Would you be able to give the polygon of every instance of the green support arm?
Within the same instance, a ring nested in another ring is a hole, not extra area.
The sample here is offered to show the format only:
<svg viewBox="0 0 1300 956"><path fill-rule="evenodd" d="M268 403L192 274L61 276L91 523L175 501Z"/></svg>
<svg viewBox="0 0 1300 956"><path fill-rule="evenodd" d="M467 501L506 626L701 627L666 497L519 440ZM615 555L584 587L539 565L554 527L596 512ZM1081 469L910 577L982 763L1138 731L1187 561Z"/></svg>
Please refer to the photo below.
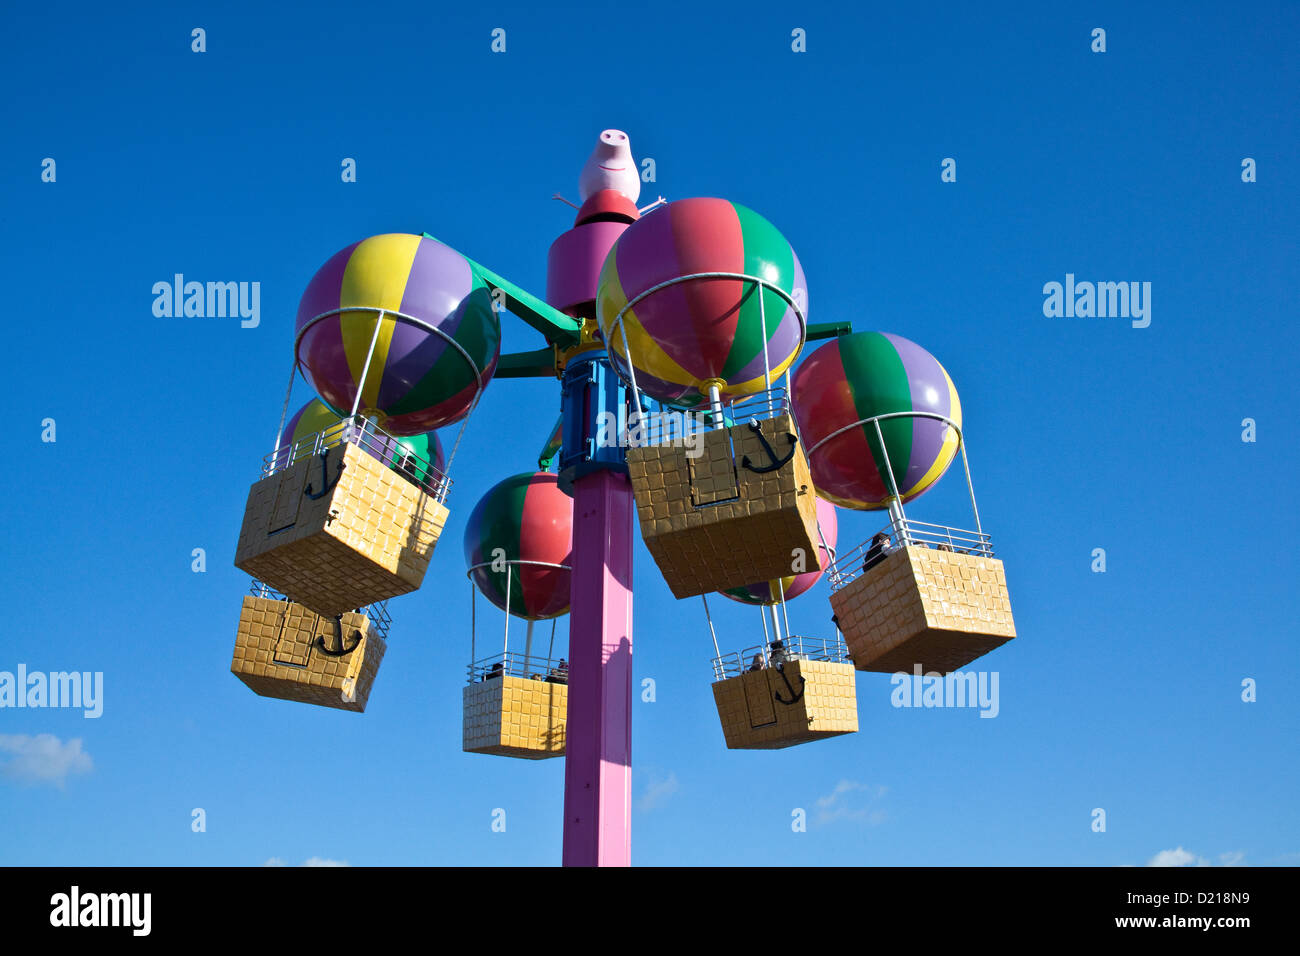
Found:
<svg viewBox="0 0 1300 956"><path fill-rule="evenodd" d="M810 324L806 331L806 340L810 341L831 338L852 333L851 322L837 322L829 323Z"/></svg>
<svg viewBox="0 0 1300 956"><path fill-rule="evenodd" d="M579 342L580 321L563 313L484 266L465 256L464 258L489 287L501 290L511 312L542 334L549 343L565 348L575 345ZM424 237L442 242L425 231Z"/></svg>
<svg viewBox="0 0 1300 956"><path fill-rule="evenodd" d="M555 355L550 347L538 350L518 353L511 353L500 356L495 374L496 378L556 377Z"/></svg>

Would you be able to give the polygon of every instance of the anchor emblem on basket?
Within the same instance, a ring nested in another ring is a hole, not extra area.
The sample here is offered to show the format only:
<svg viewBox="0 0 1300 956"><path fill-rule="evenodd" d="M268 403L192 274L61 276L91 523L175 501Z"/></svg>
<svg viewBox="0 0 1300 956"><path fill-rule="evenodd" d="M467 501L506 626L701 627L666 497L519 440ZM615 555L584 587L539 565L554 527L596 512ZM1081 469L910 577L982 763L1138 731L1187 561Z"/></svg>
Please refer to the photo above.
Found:
<svg viewBox="0 0 1300 956"><path fill-rule="evenodd" d="M317 500L329 493L337 485L346 464L341 458L338 464L338 468L336 474L332 480L328 480L326 469L328 453L328 449L321 451L319 455L321 467L321 480L323 487L319 492L313 492L310 482L304 489L303 494L311 500Z"/></svg>
<svg viewBox="0 0 1300 956"><path fill-rule="evenodd" d="M780 703L787 706L791 706L799 701L803 697L806 685L806 681L800 677L800 686L797 692L796 692L784 670L784 662L777 665L776 669L790 693L791 699L787 700L781 696L779 691L774 693L775 699Z"/></svg>
<svg viewBox="0 0 1300 956"><path fill-rule="evenodd" d="M324 635L318 636L315 643L316 648L325 655L331 657L342 657L348 655L360 645L362 638L360 631L354 629L352 636L352 643L348 646L344 637L341 616L335 616L334 621L334 634L337 646L333 649L328 646Z"/></svg>
<svg viewBox="0 0 1300 956"><path fill-rule="evenodd" d="M750 421L748 427L755 435L771 461L770 465L759 466L752 463L747 454L742 460L742 467L756 473L765 473L775 471L792 459L798 442L797 436L791 433L785 435L789 442L790 450L784 457L779 457L762 432L761 427L757 421Z"/></svg>

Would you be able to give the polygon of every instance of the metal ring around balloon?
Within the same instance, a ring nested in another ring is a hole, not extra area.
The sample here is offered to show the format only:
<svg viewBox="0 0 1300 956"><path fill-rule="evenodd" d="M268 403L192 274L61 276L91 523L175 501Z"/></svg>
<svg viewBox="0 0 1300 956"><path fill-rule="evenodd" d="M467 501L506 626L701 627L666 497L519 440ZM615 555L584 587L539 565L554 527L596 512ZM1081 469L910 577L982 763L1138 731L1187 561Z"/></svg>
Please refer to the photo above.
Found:
<svg viewBox="0 0 1300 956"><path fill-rule="evenodd" d="M467 577L474 571L480 568L489 567L495 564L516 565L531 565L548 567L565 570L572 570L571 566L549 562L536 561L520 559L508 559L508 560L484 562L471 566L466 572Z"/></svg>
<svg viewBox="0 0 1300 956"><path fill-rule="evenodd" d="M422 319L394 310L363 306L350 306L330 310L311 319L296 333L294 345L295 366L300 372L302 364L299 353L302 337L316 324L326 318L352 312L371 312L378 313L380 322L384 317L391 316L402 319L442 338L457 350L475 374L477 386L476 397L484 388L482 373L463 346L445 332ZM364 383L358 383L358 392L363 387Z"/></svg>
<svg viewBox="0 0 1300 956"><path fill-rule="evenodd" d="M824 444L834 438L857 427L870 423L874 425L882 452L885 458L885 470L888 477L890 491L901 515L903 515L902 504L879 422L886 419L922 417L942 421L956 432L976 524L977 531L982 534L982 528L972 484L962 429L948 417L937 413L921 411L905 411L888 413L861 419L838 429L818 441L807 450L807 455L810 465L814 453Z"/></svg>
<svg viewBox="0 0 1300 956"><path fill-rule="evenodd" d="M806 343L807 324L803 310L789 293L761 277L729 272L706 272L674 277L657 284L633 297L619 311L613 320L618 326L623 342L630 380L624 375L612 351L610 365L621 380L631 388L634 401L639 418L644 415L640 400L640 392L636 385L634 366L624 324L624 314L642 300L661 289L683 282L701 279L729 279L753 282L757 286L773 291L786 301L794 310L799 323L799 343L794 354L798 355ZM759 300L765 371L765 385L770 392L771 378L768 353L768 340L763 300L760 292Z"/></svg>
<svg viewBox="0 0 1300 956"><path fill-rule="evenodd" d="M474 373L476 381L476 391L446 462L444 473L449 472L469 418L475 409L484 390L483 373L463 346L442 330L419 318L394 310L363 306L352 306L333 309L312 318L296 333L294 343L294 360L273 454L278 454L283 429L295 374L302 371L302 361L299 354L302 338L314 325L329 317L352 312L368 312L377 313L376 330L361 381L357 386L357 397L359 401L373 351L374 340L377 336L380 322L387 316L399 318L440 337L456 349ZM303 371L304 379L308 378Z"/></svg>

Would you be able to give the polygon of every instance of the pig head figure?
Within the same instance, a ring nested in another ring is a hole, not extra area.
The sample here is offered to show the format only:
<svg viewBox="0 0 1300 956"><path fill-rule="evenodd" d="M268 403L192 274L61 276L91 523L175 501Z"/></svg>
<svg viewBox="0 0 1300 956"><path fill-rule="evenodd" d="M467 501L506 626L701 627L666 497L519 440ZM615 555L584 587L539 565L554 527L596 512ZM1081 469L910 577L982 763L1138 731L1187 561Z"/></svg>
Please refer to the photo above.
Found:
<svg viewBox="0 0 1300 956"><path fill-rule="evenodd" d="M620 130L608 129L601 133L593 152L582 169L579 182L580 201L584 202L600 190L613 189L634 203L639 199L641 182L640 177L631 153L628 136Z"/></svg>

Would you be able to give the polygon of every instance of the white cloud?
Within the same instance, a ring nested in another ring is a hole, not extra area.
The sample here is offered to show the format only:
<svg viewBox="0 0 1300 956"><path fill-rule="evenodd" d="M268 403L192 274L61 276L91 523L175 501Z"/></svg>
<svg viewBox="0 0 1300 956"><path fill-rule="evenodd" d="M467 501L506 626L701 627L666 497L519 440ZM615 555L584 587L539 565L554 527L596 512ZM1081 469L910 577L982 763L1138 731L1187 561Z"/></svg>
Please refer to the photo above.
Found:
<svg viewBox="0 0 1300 956"><path fill-rule="evenodd" d="M1245 855L1244 851L1233 851L1225 853L1219 855L1219 865L1226 867L1241 866L1245 865Z"/></svg>
<svg viewBox="0 0 1300 956"><path fill-rule="evenodd" d="M312 857L300 865L303 867L350 867L349 863L345 861L339 861L318 857ZM271 857L262 865L265 867L283 867L287 866L286 862L281 858L277 857Z"/></svg>
<svg viewBox="0 0 1300 956"><path fill-rule="evenodd" d="M675 772L670 772L666 779L653 774L644 793L638 801L638 809L643 812L657 808L667 801L671 796L680 790L680 785Z"/></svg>
<svg viewBox="0 0 1300 956"><path fill-rule="evenodd" d="M27 784L51 783L62 789L69 775L87 773L94 767L90 755L82 750L82 739L75 738L66 742L51 734L39 734L35 736L21 735L0 735L0 754L13 754L12 758L0 764L0 770L5 776Z"/></svg>
<svg viewBox="0 0 1300 956"><path fill-rule="evenodd" d="M1180 844L1176 849L1160 851L1147 862L1147 867L1183 867L1194 866L1203 867L1210 866L1209 861L1185 850Z"/></svg>
<svg viewBox="0 0 1300 956"><path fill-rule="evenodd" d="M840 780L831 793L816 800L817 812L813 822L819 826L838 820L858 820L873 825L881 823L885 818L885 811L872 807L886 792L886 787L879 785L874 786L847 780Z"/></svg>

